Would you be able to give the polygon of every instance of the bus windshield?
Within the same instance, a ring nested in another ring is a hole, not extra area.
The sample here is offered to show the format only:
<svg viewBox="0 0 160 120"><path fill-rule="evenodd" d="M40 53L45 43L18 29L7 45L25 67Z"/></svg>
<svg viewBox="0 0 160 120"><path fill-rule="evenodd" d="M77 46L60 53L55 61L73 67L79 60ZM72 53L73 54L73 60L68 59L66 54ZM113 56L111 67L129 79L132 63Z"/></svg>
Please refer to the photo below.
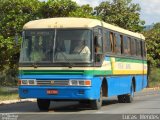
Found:
<svg viewBox="0 0 160 120"><path fill-rule="evenodd" d="M56 32L52 31L39 31L33 30L29 31L30 30L26 31L25 30L25 34L24 36L21 50L20 59L20 63L37 62L51 62L53 58L53 41L55 36L54 33Z"/></svg>
<svg viewBox="0 0 160 120"><path fill-rule="evenodd" d="M21 50L20 59L20 63L54 63L61 62L65 63L76 62L89 62L91 59L91 39L92 35L91 34L91 30L79 29L59 29L57 30L26 30L24 36Z"/></svg>
<svg viewBox="0 0 160 120"><path fill-rule="evenodd" d="M90 61L91 57L91 31L89 30L58 30L57 33L55 45L56 46L55 53L55 59L53 60L60 62L65 62L66 60L70 61L79 62L86 62Z"/></svg>

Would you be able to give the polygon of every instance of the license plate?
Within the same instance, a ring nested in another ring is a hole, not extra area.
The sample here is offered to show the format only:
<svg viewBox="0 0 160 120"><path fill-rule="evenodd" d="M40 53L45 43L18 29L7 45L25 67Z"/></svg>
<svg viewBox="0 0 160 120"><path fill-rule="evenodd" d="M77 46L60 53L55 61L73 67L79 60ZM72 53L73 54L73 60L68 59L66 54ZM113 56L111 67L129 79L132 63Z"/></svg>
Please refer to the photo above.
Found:
<svg viewBox="0 0 160 120"><path fill-rule="evenodd" d="M55 95L58 94L58 90L47 90L47 94L51 95Z"/></svg>

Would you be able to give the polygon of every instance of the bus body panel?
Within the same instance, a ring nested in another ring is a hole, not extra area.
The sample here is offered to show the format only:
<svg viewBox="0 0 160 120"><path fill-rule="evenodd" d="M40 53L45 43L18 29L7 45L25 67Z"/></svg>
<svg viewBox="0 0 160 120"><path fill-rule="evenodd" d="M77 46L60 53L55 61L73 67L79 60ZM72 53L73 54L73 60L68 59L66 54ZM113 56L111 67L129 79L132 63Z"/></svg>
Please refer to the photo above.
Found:
<svg viewBox="0 0 160 120"><path fill-rule="evenodd" d="M102 84L102 82L101 78L97 77L91 79L92 83L92 85L91 87L73 86L20 86L19 89L19 94L21 98L34 98L59 99L69 100L69 99L73 100L84 99L88 99L92 100L94 99L98 99L99 95L100 88ZM108 97L114 96L116 95L129 94L133 76L116 76L112 77L107 77L108 91ZM135 90L136 92L141 90L146 87L147 83L147 76L143 77L142 75L136 75L138 76L134 76L136 85ZM47 93L46 93L48 89L58 90L59 94L57 95L47 95ZM29 79L34 79L36 78L32 76L32 78L30 75ZM74 76L69 78L78 78ZM28 78L26 76L22 79L26 78L24 79ZM25 93L25 91L28 91L28 93ZM84 94L80 94L81 92L83 93L84 91ZM86 77L82 77L83 79ZM86 79L90 78L92 77L89 77ZM64 77L63 75L62 79ZM55 77L56 79L58 78L56 77ZM59 79L61 80L60 77ZM39 78L38 76L37 78ZM41 78L43 78L42 76ZM51 78L50 76L49 78ZM78 79L80 79L79 77Z"/></svg>
<svg viewBox="0 0 160 120"><path fill-rule="evenodd" d="M112 77L108 79L107 78L108 86L108 96L112 96L124 94L128 94L130 92L131 80L132 80L131 76L114 76Z"/></svg>
<svg viewBox="0 0 160 120"><path fill-rule="evenodd" d="M143 76L144 75L137 75L133 76L117 76L107 77L108 87L108 97L119 95L125 94L129 94L130 92L132 80L133 77L135 77L135 92L140 91L147 86L147 75Z"/></svg>
<svg viewBox="0 0 160 120"><path fill-rule="evenodd" d="M130 92L131 84L134 77L135 79L135 92L141 90L147 86L147 75L145 74L140 74L144 72L146 73L147 70L142 69L143 63L139 60L134 60L123 58L118 58L106 56L103 64L100 68L89 67L86 69L82 67L83 68L67 68L60 70L59 70L57 66L56 68L52 67L52 70L47 69L48 70L25 69L25 67L21 69L19 78L23 80L24 79L48 80L80 80L88 79L92 81L92 85L91 87L69 86L22 86L19 87L19 93L21 98L36 98L57 99L77 99L75 100L82 99L98 99L99 97L100 90L102 83L104 77L107 81L107 85L108 93L107 92L108 97L112 96L125 94L129 94ZM56 95L47 95L46 93L47 89L54 89L58 90L60 94ZM81 90L85 92L84 93L83 95L78 94ZM26 90L30 91L26 94L24 94L25 89ZM145 64L143 65L146 65L146 61ZM83 69L83 71L80 70ZM75 70L78 69L77 71Z"/></svg>
<svg viewBox="0 0 160 120"><path fill-rule="evenodd" d="M142 76L144 75L137 75L136 77L135 75L136 83L136 90L134 91L138 92L136 91L141 91L142 89L147 87L147 75Z"/></svg>
<svg viewBox="0 0 160 120"><path fill-rule="evenodd" d="M57 100L55 99L67 100L71 100L86 99L95 100L99 98L100 94L100 87L102 83L102 79L101 81L100 77L92 77L71 75L69 76L46 76L33 75L31 76L24 76L20 78L23 79L40 79L44 81L47 80L51 79L54 80L61 80L65 78L66 80L73 79L83 80L84 79L90 79L92 83L92 85L88 87L86 86L50 86L39 85L33 86L19 86L19 92L20 98L35 98L46 99L50 99ZM58 92L58 94L54 95L49 95L47 94L47 90L57 90Z"/></svg>

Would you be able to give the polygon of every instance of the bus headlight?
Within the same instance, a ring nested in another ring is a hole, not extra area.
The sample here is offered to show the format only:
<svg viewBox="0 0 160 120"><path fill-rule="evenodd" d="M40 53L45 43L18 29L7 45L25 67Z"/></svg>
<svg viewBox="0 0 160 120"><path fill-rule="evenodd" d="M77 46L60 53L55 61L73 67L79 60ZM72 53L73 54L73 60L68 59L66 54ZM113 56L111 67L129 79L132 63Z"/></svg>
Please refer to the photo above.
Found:
<svg viewBox="0 0 160 120"><path fill-rule="evenodd" d="M84 86L84 84L85 86L84 81L80 80L79 83L80 86Z"/></svg>
<svg viewBox="0 0 160 120"><path fill-rule="evenodd" d="M36 81L34 80L28 80L29 85L35 85Z"/></svg>
<svg viewBox="0 0 160 120"><path fill-rule="evenodd" d="M20 86L21 85L36 85L36 80L34 79L22 79L21 82Z"/></svg>
<svg viewBox="0 0 160 120"><path fill-rule="evenodd" d="M69 85L72 86L91 86L91 80L69 80Z"/></svg>
<svg viewBox="0 0 160 120"><path fill-rule="evenodd" d="M21 83L21 85L28 85L28 80L22 80Z"/></svg>

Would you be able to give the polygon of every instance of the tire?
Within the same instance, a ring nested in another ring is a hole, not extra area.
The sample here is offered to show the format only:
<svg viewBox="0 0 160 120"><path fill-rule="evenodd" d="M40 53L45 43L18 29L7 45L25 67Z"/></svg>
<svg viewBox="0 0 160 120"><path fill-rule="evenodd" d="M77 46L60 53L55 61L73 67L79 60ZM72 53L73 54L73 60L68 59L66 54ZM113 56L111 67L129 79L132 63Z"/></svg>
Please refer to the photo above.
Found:
<svg viewBox="0 0 160 120"><path fill-rule="evenodd" d="M126 103L126 95L118 95L118 102L121 103Z"/></svg>
<svg viewBox="0 0 160 120"><path fill-rule="evenodd" d="M91 108L97 110L99 110L101 108L102 104L102 97L103 99L102 94L102 89L101 87L100 94L100 98L96 100L92 100L91 103Z"/></svg>
<svg viewBox="0 0 160 120"><path fill-rule="evenodd" d="M88 100L81 100L80 99L79 104L89 104L91 102Z"/></svg>
<svg viewBox="0 0 160 120"><path fill-rule="evenodd" d="M126 95L126 103L131 103L133 101L134 95L134 85L132 83L130 90L131 88L130 93L131 94Z"/></svg>
<svg viewBox="0 0 160 120"><path fill-rule="evenodd" d="M133 101L134 93L134 88L133 84L131 85L130 94L120 95L118 95L118 102L121 103L131 103Z"/></svg>
<svg viewBox="0 0 160 120"><path fill-rule="evenodd" d="M37 103L38 107L41 111L48 111L49 109L50 104L50 100L46 99L37 99Z"/></svg>

